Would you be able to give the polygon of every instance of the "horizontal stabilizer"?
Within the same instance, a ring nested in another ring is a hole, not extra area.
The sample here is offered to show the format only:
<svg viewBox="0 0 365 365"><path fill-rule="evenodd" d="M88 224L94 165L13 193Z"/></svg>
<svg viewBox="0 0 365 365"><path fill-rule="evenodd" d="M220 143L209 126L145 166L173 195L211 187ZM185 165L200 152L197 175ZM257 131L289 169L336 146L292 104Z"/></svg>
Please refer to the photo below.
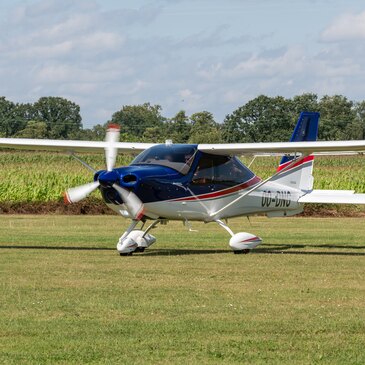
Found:
<svg viewBox="0 0 365 365"><path fill-rule="evenodd" d="M353 190L312 190L312 191L302 196L298 201L300 203L313 203L346 204L365 204L365 194L355 194Z"/></svg>

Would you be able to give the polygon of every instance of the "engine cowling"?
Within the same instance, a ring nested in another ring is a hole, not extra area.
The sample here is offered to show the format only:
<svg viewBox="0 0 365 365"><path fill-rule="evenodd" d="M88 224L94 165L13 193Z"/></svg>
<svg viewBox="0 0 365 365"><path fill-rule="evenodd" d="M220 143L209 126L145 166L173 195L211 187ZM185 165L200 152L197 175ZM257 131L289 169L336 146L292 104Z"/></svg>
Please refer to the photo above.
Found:
<svg viewBox="0 0 365 365"><path fill-rule="evenodd" d="M239 232L231 237L229 244L233 251L237 251L250 250L256 247L260 244L261 244L262 240L261 238L250 233L244 232Z"/></svg>

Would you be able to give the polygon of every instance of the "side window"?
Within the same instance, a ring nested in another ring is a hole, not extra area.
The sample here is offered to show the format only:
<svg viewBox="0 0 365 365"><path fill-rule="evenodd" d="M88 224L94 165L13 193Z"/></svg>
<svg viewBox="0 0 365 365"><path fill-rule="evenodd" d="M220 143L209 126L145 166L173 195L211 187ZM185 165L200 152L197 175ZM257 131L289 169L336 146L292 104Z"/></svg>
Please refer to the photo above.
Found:
<svg viewBox="0 0 365 365"><path fill-rule="evenodd" d="M195 171L192 179L192 183L201 185L204 184L220 184L230 186L246 181L255 175L235 157L203 154Z"/></svg>
<svg viewBox="0 0 365 365"><path fill-rule="evenodd" d="M202 184L210 184L213 182L214 178L214 162L215 162L211 155L205 154L203 154L200 159L197 167L195 171L192 179L192 183L201 185Z"/></svg>

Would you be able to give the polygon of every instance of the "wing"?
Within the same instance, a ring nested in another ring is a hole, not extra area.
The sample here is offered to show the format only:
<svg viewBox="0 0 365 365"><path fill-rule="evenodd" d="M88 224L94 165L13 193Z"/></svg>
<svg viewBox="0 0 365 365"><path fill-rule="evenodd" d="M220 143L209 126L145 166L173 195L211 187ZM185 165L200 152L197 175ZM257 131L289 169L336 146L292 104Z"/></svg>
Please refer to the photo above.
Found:
<svg viewBox="0 0 365 365"><path fill-rule="evenodd" d="M103 152L106 147L108 147L108 143L103 141L88 141L66 140L33 139L11 138L0 138L0 148L5 148L29 150L47 151L66 152L70 153L79 152ZM119 152L140 152L155 145L154 143L139 143L119 142L114 144Z"/></svg>
<svg viewBox="0 0 365 365"><path fill-rule="evenodd" d="M287 142L265 143L245 143L223 144L198 144L198 150L211 154L224 155L241 155L248 154L252 155L263 154L275 154L280 153L284 154L289 153L299 153L307 155L314 153L326 153L331 154L331 152L345 152L343 153L365 152L365 140L358 140L354 141L318 141L310 142L306 141L302 142Z"/></svg>
<svg viewBox="0 0 365 365"><path fill-rule="evenodd" d="M365 204L365 194L355 194L354 191L348 190L313 190L299 198L298 202L303 203L323 203L344 204Z"/></svg>

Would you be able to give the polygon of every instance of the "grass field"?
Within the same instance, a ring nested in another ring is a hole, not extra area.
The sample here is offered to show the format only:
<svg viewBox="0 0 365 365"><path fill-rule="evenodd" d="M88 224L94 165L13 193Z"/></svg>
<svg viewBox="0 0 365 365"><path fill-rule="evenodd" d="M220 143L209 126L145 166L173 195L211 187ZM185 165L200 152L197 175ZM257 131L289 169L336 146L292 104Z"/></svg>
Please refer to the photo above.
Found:
<svg viewBox="0 0 365 365"><path fill-rule="evenodd" d="M0 229L0 364L7 364L225 364L365 364L365 232L363 219L295 218L278 219L252 218L250 225L246 219L233 219L230 224L234 231L245 230L260 235L265 243L250 255L233 255L228 248L226 232L213 224L193 224L199 233L187 232L180 222L157 228L153 233L157 238L157 243L144 253L121 258L115 250L115 243L128 222L113 216L20 216L2 215Z"/></svg>

